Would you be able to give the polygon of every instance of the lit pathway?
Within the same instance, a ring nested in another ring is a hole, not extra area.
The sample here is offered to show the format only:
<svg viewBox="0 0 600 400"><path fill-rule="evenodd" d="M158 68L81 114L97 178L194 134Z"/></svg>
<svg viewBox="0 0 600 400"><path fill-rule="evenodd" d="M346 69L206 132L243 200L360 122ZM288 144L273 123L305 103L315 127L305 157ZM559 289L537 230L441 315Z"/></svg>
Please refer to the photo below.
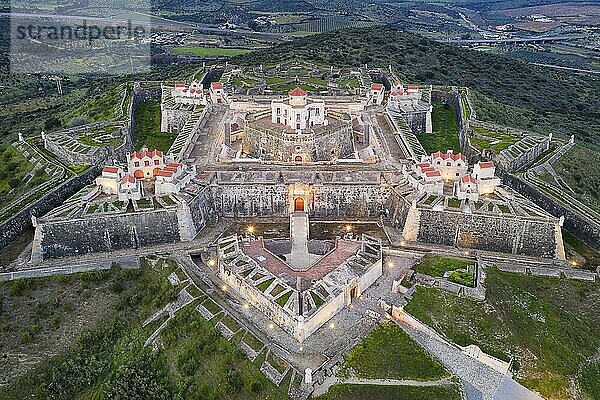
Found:
<svg viewBox="0 0 600 400"><path fill-rule="evenodd" d="M292 248L289 262L292 267L299 269L305 269L311 265L313 256L311 257L308 251L308 238L309 232L308 217L306 213L302 212L295 212L290 216Z"/></svg>

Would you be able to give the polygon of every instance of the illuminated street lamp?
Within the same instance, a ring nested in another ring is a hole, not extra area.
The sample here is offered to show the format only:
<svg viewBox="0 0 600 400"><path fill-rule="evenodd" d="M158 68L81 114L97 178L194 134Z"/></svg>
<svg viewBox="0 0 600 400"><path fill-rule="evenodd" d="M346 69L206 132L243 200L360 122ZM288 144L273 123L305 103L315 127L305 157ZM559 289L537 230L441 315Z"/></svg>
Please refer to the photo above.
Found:
<svg viewBox="0 0 600 400"><path fill-rule="evenodd" d="M351 232L352 230L352 226L350 225L346 225L345 229L347 233L348 232Z"/></svg>
<svg viewBox="0 0 600 400"><path fill-rule="evenodd" d="M208 266L213 267L216 265L216 261L214 259L210 259L208 262Z"/></svg>
<svg viewBox="0 0 600 400"><path fill-rule="evenodd" d="M248 234L254 234L255 231L255 227L253 225L249 225L246 230Z"/></svg>

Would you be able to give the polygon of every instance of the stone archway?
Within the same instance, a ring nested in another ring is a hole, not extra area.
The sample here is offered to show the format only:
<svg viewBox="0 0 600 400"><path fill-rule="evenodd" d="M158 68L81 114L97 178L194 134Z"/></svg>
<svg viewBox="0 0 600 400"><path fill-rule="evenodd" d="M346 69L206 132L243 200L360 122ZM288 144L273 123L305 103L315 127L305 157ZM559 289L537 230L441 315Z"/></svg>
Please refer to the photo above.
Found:
<svg viewBox="0 0 600 400"><path fill-rule="evenodd" d="M298 163L302 163L303 159L302 160L302 156L296 156L295 158L295 162Z"/></svg>
<svg viewBox="0 0 600 400"><path fill-rule="evenodd" d="M305 205L304 198L302 197L296 197L294 201L294 211L297 212L304 212L305 210Z"/></svg>
<svg viewBox="0 0 600 400"><path fill-rule="evenodd" d="M153 176L156 176L161 169L157 167L158 168L154 168L153 172Z"/></svg>
<svg viewBox="0 0 600 400"><path fill-rule="evenodd" d="M135 170L134 174L135 178L141 179L144 178L144 174L142 170Z"/></svg>

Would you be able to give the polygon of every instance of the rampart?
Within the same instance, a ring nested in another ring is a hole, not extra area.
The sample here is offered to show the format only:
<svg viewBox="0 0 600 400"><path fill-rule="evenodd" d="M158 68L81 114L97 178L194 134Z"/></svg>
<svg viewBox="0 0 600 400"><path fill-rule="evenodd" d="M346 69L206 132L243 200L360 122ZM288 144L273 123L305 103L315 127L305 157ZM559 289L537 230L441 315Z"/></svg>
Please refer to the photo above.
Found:
<svg viewBox="0 0 600 400"><path fill-rule="evenodd" d="M558 220L550 219L546 221L512 217L471 214L459 212L412 208L410 213L418 213L418 227L411 239L427 243L491 251L546 258L556 258L560 252L557 249L556 233L558 227Z"/></svg>

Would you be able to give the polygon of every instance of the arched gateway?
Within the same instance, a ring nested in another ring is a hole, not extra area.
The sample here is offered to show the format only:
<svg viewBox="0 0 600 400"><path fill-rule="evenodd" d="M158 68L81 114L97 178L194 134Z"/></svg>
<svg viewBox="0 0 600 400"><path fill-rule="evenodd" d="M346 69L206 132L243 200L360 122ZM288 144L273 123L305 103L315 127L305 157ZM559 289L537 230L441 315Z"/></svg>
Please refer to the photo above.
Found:
<svg viewBox="0 0 600 400"><path fill-rule="evenodd" d="M294 203L294 211L299 212L303 212L305 211L304 204L304 199L301 197L296 197Z"/></svg>

